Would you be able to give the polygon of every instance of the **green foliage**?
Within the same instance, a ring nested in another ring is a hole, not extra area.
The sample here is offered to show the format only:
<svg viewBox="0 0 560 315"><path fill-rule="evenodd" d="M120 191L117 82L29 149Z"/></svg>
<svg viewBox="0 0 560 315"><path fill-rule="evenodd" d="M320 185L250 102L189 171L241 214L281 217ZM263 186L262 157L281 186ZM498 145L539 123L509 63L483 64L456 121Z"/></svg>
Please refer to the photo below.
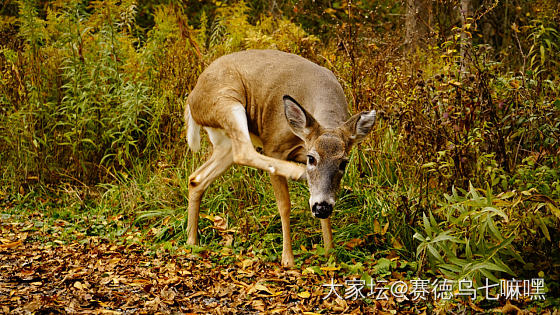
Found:
<svg viewBox="0 0 560 315"><path fill-rule="evenodd" d="M423 233L415 233L414 238L420 241L417 251L417 257L426 257L429 262L443 274L450 279L458 280L467 278L476 280L480 284L482 276L497 282L496 272L501 272L516 276L509 266L509 261L513 258L523 262L519 252L514 249L511 244L516 236L514 232L506 230L512 227L508 222L510 220L505 207L496 206L491 190L487 190L485 196L481 196L471 184L468 192L460 190L461 196L454 187L451 195L445 195L447 203L437 210L438 214L445 215L444 221L438 223L432 213L423 214Z"/></svg>
<svg viewBox="0 0 560 315"><path fill-rule="evenodd" d="M560 215L554 205L541 202L533 202L526 196L533 196L529 190L518 194L511 192L494 195L489 186L485 191L480 191L470 185L468 191L452 188L452 195L445 194L445 202L433 213L423 214L421 232L417 232L414 236L420 243L417 249L417 256L421 261L427 261L429 265L440 272L448 278L458 280L466 278L475 279L479 284L483 277L496 281L501 277L508 276L523 277L519 273L527 272L532 274L546 270L552 266L540 265L541 269L534 270L535 262L540 259L534 255L529 239L539 239L539 248L551 246L552 237L550 233L558 228ZM540 211L537 216L531 214L535 211ZM527 250L531 251L533 255L528 255Z"/></svg>
<svg viewBox="0 0 560 315"><path fill-rule="evenodd" d="M559 51L560 45L560 33L554 24L545 22L540 20L533 20L531 24L528 28L529 38L532 42L526 57L529 59L528 69L528 74L532 77L537 78L541 76L545 77L558 75L555 71L550 70L560 66L560 55Z"/></svg>

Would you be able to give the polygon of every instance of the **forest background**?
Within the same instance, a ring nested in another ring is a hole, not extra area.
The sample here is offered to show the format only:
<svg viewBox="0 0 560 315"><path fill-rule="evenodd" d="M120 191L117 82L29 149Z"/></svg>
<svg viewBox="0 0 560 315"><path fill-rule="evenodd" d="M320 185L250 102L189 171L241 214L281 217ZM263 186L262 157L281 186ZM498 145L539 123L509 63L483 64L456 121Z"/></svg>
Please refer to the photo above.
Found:
<svg viewBox="0 0 560 315"><path fill-rule="evenodd" d="M208 155L208 149L194 154L187 149L183 116L184 100L205 67L220 55L246 49L269 48L296 53L332 70L343 86L352 112L375 108L380 116L372 135L353 152L343 183L333 221L336 248L331 258L324 257L319 225L308 213L306 184L291 182L293 238L297 269L321 272L320 266L331 266L344 275L358 275L363 279L400 273L407 277L484 280L545 278L548 300L536 303L540 309L558 305L560 258L560 4L554 0L464 0L340 1L336 0L158 1L56 1L4 0L0 6L0 204L3 221L34 222L34 228L51 233L64 242L72 242L76 234L142 244L157 252L214 252L210 263L223 266L251 255L265 262L278 262L281 251L280 222L267 173L236 166L209 188L202 203L201 248L186 247L187 177ZM522 301L520 305L535 305L534 301ZM504 299L490 306L504 305Z"/></svg>

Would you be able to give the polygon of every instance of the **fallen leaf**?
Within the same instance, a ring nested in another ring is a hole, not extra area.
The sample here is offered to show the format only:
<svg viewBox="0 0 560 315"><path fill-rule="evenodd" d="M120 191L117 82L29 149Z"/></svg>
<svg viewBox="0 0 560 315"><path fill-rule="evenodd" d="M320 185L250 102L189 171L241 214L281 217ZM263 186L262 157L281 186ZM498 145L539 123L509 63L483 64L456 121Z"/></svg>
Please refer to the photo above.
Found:
<svg viewBox="0 0 560 315"><path fill-rule="evenodd" d="M340 267L336 267L329 266L325 267L321 267L320 270L325 271L336 271L340 269Z"/></svg>
<svg viewBox="0 0 560 315"><path fill-rule="evenodd" d="M397 238L393 237L392 240L392 244L393 248L398 249L402 249L403 247L403 245L401 244Z"/></svg>
<svg viewBox="0 0 560 315"><path fill-rule="evenodd" d="M214 224L214 228L219 231L226 231L228 226L227 221L223 218L219 216L214 216L213 220Z"/></svg>
<svg viewBox="0 0 560 315"><path fill-rule="evenodd" d="M354 238L344 244L344 246L348 248L348 249L352 249L364 243L364 239Z"/></svg>
<svg viewBox="0 0 560 315"><path fill-rule="evenodd" d="M373 225L373 229L375 234L379 234L381 231L381 229L379 221L376 219L375 218Z"/></svg>
<svg viewBox="0 0 560 315"><path fill-rule="evenodd" d="M266 308L266 307L265 303L261 300L254 300L251 304L252 307L257 310L260 311L264 312Z"/></svg>
<svg viewBox="0 0 560 315"><path fill-rule="evenodd" d="M21 240L17 240L19 241L12 242L5 244L0 244L0 248L10 249L15 248L22 244L23 242Z"/></svg>
<svg viewBox="0 0 560 315"><path fill-rule="evenodd" d="M266 286L260 283L257 283L255 286L255 290L270 293L268 294L274 295L277 293Z"/></svg>
<svg viewBox="0 0 560 315"><path fill-rule="evenodd" d="M73 286L78 289L81 290L85 289L84 288L81 282L79 281L75 281L77 282L74 282Z"/></svg>
<svg viewBox="0 0 560 315"><path fill-rule="evenodd" d="M389 222L387 222L383 228L381 235L385 235L387 231L389 226Z"/></svg>

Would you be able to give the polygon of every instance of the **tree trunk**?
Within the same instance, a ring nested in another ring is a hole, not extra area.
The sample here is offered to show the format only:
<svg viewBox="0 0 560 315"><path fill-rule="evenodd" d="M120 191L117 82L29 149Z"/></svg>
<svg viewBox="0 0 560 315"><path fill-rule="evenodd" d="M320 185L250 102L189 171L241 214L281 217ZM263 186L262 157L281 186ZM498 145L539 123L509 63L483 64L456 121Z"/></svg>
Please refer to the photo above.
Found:
<svg viewBox="0 0 560 315"><path fill-rule="evenodd" d="M471 33L473 25L467 28L467 25L473 23L472 19L471 0L461 0L461 10L460 14L462 27L461 36L461 72L463 73L465 70L466 59L467 55L467 51L472 44L472 37L467 34L467 32Z"/></svg>
<svg viewBox="0 0 560 315"><path fill-rule="evenodd" d="M406 0L406 18L405 22L406 32L405 45L409 51L413 51L419 48L424 48L430 33L432 17L432 7L431 0Z"/></svg>

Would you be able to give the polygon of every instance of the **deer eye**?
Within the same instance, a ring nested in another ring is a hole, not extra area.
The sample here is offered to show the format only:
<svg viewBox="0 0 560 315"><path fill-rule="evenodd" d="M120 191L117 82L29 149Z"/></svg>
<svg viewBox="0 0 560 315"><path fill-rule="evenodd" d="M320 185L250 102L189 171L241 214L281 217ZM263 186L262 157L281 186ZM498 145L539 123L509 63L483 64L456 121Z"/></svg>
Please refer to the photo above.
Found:
<svg viewBox="0 0 560 315"><path fill-rule="evenodd" d="M316 160L313 156L309 155L307 155L308 159L308 165L310 165L315 166L316 164Z"/></svg>
<svg viewBox="0 0 560 315"><path fill-rule="evenodd" d="M344 171L348 163L348 161L347 160L343 160L339 165L339 167L340 171Z"/></svg>

